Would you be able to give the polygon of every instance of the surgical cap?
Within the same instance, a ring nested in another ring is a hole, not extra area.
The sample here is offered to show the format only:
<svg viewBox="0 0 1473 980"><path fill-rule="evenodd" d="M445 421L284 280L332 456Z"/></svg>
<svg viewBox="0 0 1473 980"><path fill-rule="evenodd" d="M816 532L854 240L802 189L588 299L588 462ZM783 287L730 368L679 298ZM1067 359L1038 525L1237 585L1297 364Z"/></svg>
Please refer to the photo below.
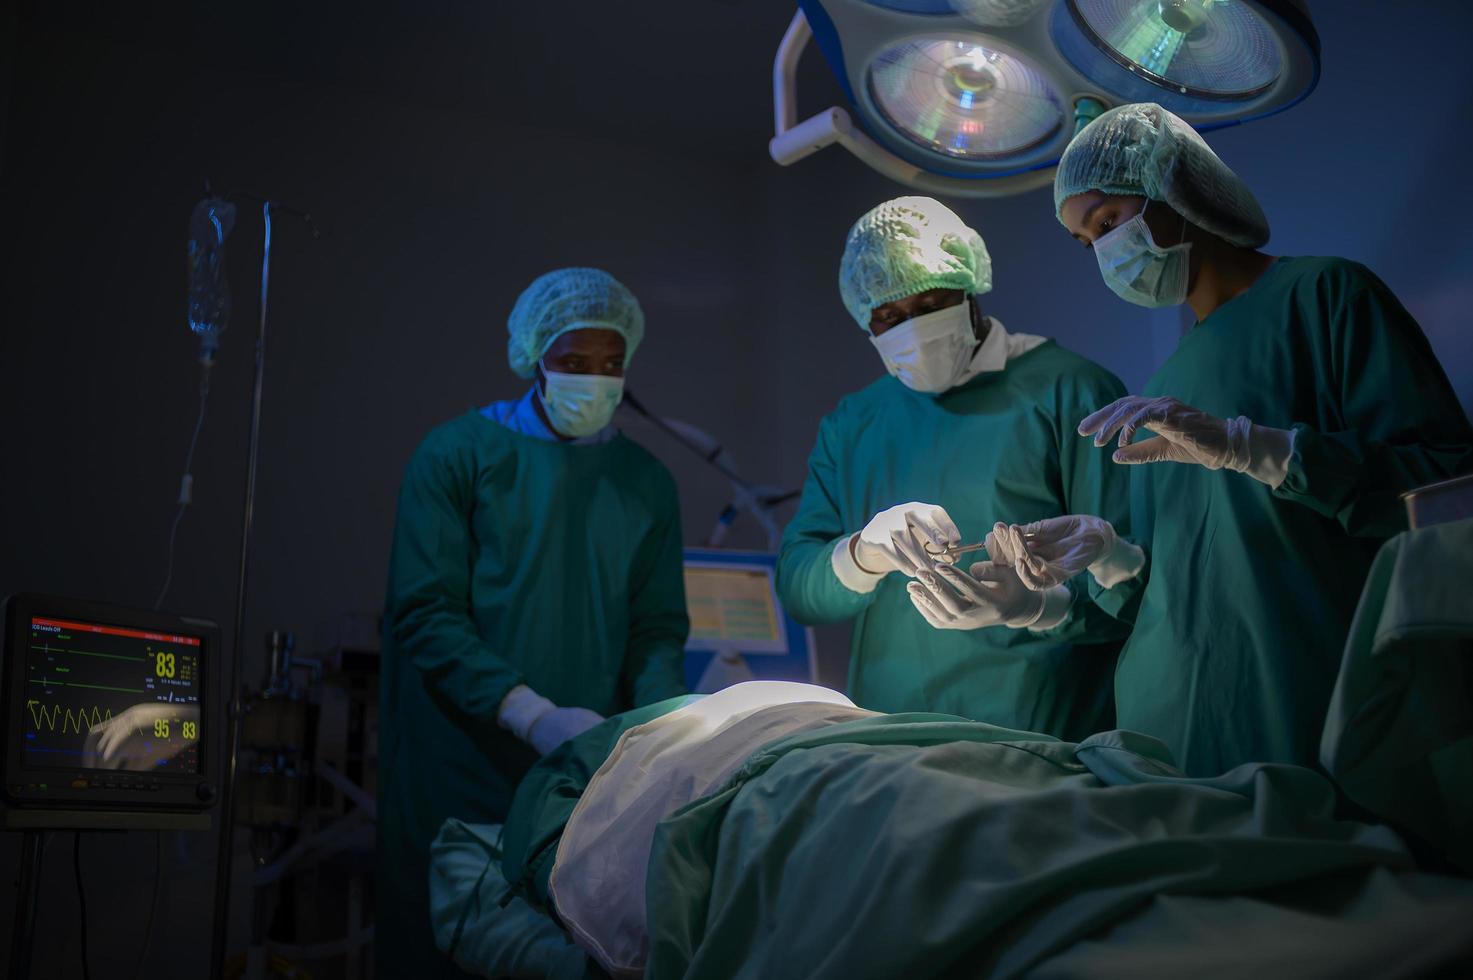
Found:
<svg viewBox="0 0 1473 980"><path fill-rule="evenodd" d="M611 330L623 336L626 342L625 359L626 368L643 336L644 316L636 298L624 285L602 270L576 267L556 270L538 277L520 295L508 319L508 357L511 368L521 377L531 377L535 366L558 337L571 331L590 328Z"/></svg>
<svg viewBox="0 0 1473 980"><path fill-rule="evenodd" d="M945 205L928 197L902 197L880 204L858 220L848 234L839 272L840 293L845 307L862 328L868 329L873 309L898 299L936 288L960 289L969 294L987 293L993 285L990 258L982 238Z"/></svg>
<svg viewBox="0 0 1473 980"><path fill-rule="evenodd" d="M1064 152L1057 169L1054 187L1056 214L1062 224L1062 205L1068 198L1093 190L1122 195L1138 195L1164 202L1199 227L1235 245L1252 248L1263 246L1271 236L1267 219L1249 188L1186 122L1154 103L1121 105L1102 114L1075 136Z"/></svg>

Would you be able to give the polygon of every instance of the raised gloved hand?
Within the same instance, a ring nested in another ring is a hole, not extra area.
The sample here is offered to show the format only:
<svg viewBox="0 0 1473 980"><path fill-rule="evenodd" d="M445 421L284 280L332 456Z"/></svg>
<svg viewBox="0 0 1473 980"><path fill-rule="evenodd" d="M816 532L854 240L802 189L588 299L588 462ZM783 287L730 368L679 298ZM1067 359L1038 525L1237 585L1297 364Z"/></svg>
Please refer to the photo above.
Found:
<svg viewBox="0 0 1473 980"><path fill-rule="evenodd" d="M1144 565L1144 553L1138 546L1119 538L1109 520L1089 515L1068 515L1020 525L996 524L986 539L988 553L994 561L1010 565L1029 589L1040 591L1058 586L1087 569L1101 586L1109 588L1136 576Z"/></svg>
<svg viewBox="0 0 1473 980"><path fill-rule="evenodd" d="M603 716L589 709L578 707L559 707L548 699L539 695L526 685L517 685L505 696L498 710L498 723L544 756L565 741L590 729L604 720Z"/></svg>
<svg viewBox="0 0 1473 980"><path fill-rule="evenodd" d="M950 565L934 565L929 569L921 570L907 588L913 604L930 625L938 629L970 630L1002 625L1016 629L1036 625L1045 613L1045 594L1027 589L1012 567L990 562L972 564L969 575Z"/></svg>
<svg viewBox="0 0 1473 980"><path fill-rule="evenodd" d="M1245 415L1225 420L1168 397L1126 396L1087 417L1078 426L1080 436L1094 435L1094 445L1103 446L1118 432L1117 448L1112 457L1116 463L1133 464L1170 461L1199 464L1211 470L1225 468L1245 473L1270 486L1278 486L1285 478L1293 443L1293 431L1254 425ZM1157 435L1136 444L1131 441L1139 428L1147 428Z"/></svg>
<svg viewBox="0 0 1473 980"><path fill-rule="evenodd" d="M940 552L960 544L962 535L945 510L937 505L920 502L909 502L891 507L874 516L861 531L837 543L832 556L832 564L839 581L855 592L871 592L883 577L895 570L913 576L918 566L913 555L906 552L904 546L908 534L914 532L916 545L921 553ZM932 560L947 560L943 555L935 555L922 563L928 567Z"/></svg>
<svg viewBox="0 0 1473 980"><path fill-rule="evenodd" d="M1141 463L1167 461L1194 463L1213 469L1224 468L1246 470L1248 462L1248 437L1251 424L1245 416L1225 420L1193 408L1170 397L1125 396L1087 417L1079 425L1079 435L1094 435L1095 446L1104 446L1118 432L1118 447L1112 458L1119 463ZM1132 440L1137 430L1143 427L1157 433L1155 437L1133 444Z"/></svg>

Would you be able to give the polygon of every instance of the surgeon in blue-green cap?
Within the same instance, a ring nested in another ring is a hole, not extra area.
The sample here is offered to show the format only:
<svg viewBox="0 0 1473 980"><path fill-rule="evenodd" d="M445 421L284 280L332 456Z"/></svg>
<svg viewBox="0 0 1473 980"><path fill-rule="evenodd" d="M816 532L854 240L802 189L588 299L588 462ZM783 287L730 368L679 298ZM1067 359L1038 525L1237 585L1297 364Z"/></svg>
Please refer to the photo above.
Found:
<svg viewBox="0 0 1473 980"><path fill-rule="evenodd" d="M846 309L878 354L881 376L842 400L819 427L799 510L785 531L776 579L786 609L803 623L854 620L848 693L861 707L887 712L934 711L1077 740L1112 725L1111 679L1121 627L1068 586L1037 593L1024 588L1014 570L975 553L957 568L946 548L979 541L1000 521L1075 513L1083 503L1126 521L1126 479L1073 434L1079 413L1125 393L1110 372L1040 336L1012 332L983 311L982 298L992 289L992 262L982 238L948 207L928 197L904 197L881 204L859 219L846 238L837 284ZM975 601L930 607L913 594L914 579L963 574L981 582Z"/></svg>
<svg viewBox="0 0 1473 980"><path fill-rule="evenodd" d="M452 975L434 947L429 914L428 857L431 842L447 817L482 823L502 821L519 778L536 759L608 715L684 693L683 649L688 629L683 587L680 522L675 484L664 466L609 425L622 396L624 374L644 333L644 315L631 292L603 270L569 267L539 277L520 296L508 320L510 367L533 384L518 400L497 402L443 424L428 435L410 460L402 482L389 572L381 663L376 946L381 977Z"/></svg>
<svg viewBox="0 0 1473 980"><path fill-rule="evenodd" d="M1090 512L1002 529L994 543L1030 587L1046 590L1098 563L1131 536L1149 552L1149 564L1119 580L1090 583L1101 604L1135 625L1121 657L1115 688L1119 725L1162 739L1187 773L1210 777L1249 761L1314 765L1346 635L1373 555L1384 540L1407 525L1399 493L1473 468L1473 431L1424 334L1386 285L1364 266L1344 258L1265 255L1269 223L1249 188L1184 121L1155 104L1132 104L1106 111L1076 136L1060 160L1054 188L1057 219L1091 253L1107 286L1124 300L1147 308L1188 304L1198 321L1138 396L1099 402L1075 419L1082 442L1131 475L1131 534Z"/></svg>

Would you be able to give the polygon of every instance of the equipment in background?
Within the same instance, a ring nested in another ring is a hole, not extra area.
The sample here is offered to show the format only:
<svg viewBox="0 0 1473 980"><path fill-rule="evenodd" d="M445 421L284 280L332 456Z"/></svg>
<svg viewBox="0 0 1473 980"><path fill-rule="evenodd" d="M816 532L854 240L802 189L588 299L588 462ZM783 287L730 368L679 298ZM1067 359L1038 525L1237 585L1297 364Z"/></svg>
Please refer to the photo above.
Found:
<svg viewBox="0 0 1473 980"><path fill-rule="evenodd" d="M777 555L767 553L702 549L684 549L684 582L691 627L686 649L685 678L693 693L711 693L746 680L782 680L812 683L816 675L816 652L812 631L787 616L777 596L774 583Z"/></svg>
<svg viewBox="0 0 1473 980"><path fill-rule="evenodd" d="M221 645L218 627L207 621L45 595L19 594L5 601L3 829L138 829L207 830L220 778L214 762L223 720L216 689Z"/></svg>
<svg viewBox="0 0 1473 980"><path fill-rule="evenodd" d="M260 691L253 695L242 693L241 737L237 767L236 821L257 833L270 835L280 828L296 828L300 822L303 803L303 759L313 721L305 694L315 691L321 678L317 661L298 662L293 660L294 638L290 632L272 630L266 636L268 674ZM309 683L305 689L294 686L291 675L294 668L309 671ZM258 843L270 850L272 843L253 840L253 854Z"/></svg>
<svg viewBox="0 0 1473 980"><path fill-rule="evenodd" d="M621 407L629 409L622 418L626 422L637 415L698 456L731 483L734 497L721 513L705 543L707 547L715 548L722 544L732 524L742 511L748 511L766 532L768 548L776 549L781 537L782 524L773 512L776 506L799 498L801 490L784 491L777 487L750 483L738 474L734 457L729 450L708 433L686 422L660 417L644 406L634 394L626 389Z"/></svg>
<svg viewBox="0 0 1473 980"><path fill-rule="evenodd" d="M221 774L216 766L223 716L217 691L221 644L219 628L204 620L41 594L16 594L4 601L3 668L0 692L0 829L24 831L19 892L11 948L10 977L29 977L40 881L43 832L58 830L209 830Z"/></svg>
<svg viewBox="0 0 1473 980"><path fill-rule="evenodd" d="M289 215L304 222L315 239L320 237L311 215L246 192L234 191L221 198L208 197L196 206L190 222L188 323L191 331L201 337L201 400L169 540L169 570L155 606L162 606L172 579L174 542L180 518L192 499L192 476L189 472L203 419L209 388L209 371L230 310L223 245L236 217L232 200L246 200L261 204L262 240L258 317L248 443L228 687L229 732L221 782L222 826L217 853L212 931L211 977L220 980L224 974L234 837L234 790L239 734L240 653L242 648L261 421L273 214Z"/></svg>
<svg viewBox="0 0 1473 980"><path fill-rule="evenodd" d="M1204 132L1272 115L1303 101L1317 85L1320 69L1319 37L1301 0L803 0L779 47L773 70L775 133L768 147L773 161L788 166L833 143L844 146L876 171L928 194L985 197L1015 194L1048 185L1064 148L1079 129L1112 105L1156 101ZM799 122L796 82L799 60L813 39L836 75L850 105L828 108Z"/></svg>
<svg viewBox="0 0 1473 980"><path fill-rule="evenodd" d="M188 288L187 321L190 328L201 340L201 364L212 364L214 351L218 349L220 335L227 327L232 305L226 267L225 241L234 228L237 209L233 203L217 197L207 197L196 204L190 218L187 254Z"/></svg>
<svg viewBox="0 0 1473 980"><path fill-rule="evenodd" d="M313 977L361 980L369 976L376 777L378 648L374 628L355 628L352 620L341 623L327 655L309 660L297 657L293 634L275 629L266 635L267 672L259 691L243 691L235 823L249 831L252 862L253 910L247 955L227 964L226 973L247 980L300 975L308 963Z"/></svg>
<svg viewBox="0 0 1473 980"><path fill-rule="evenodd" d="M1413 529L1465 519L1473 518L1473 475L1465 475L1427 485L1401 494L1407 510L1409 526Z"/></svg>
<svg viewBox="0 0 1473 980"><path fill-rule="evenodd" d="M190 219L187 253L188 288L187 321L190 328L201 340L200 358L199 405L187 453L174 517L171 523L168 541L166 575L152 608L161 609L172 584L177 533L185 511L193 500L192 465L206 414L212 369L220 335L228 326L231 303L226 266L225 240L234 228L236 210L234 205L220 198L206 197L195 206Z"/></svg>

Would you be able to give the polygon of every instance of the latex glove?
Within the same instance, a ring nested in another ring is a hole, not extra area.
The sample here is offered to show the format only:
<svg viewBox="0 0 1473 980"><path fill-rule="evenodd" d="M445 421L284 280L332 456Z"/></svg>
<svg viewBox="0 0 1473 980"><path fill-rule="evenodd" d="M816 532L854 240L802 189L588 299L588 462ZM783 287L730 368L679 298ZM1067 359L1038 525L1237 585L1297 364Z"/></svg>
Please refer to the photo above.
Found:
<svg viewBox="0 0 1473 980"><path fill-rule="evenodd" d="M1039 591L1058 586L1086 569L1102 587L1110 588L1137 576L1145 564L1144 553L1138 546L1119 538L1110 521L1091 515L1067 515L1021 525L996 524L986 539L989 555L1011 565L1028 588Z"/></svg>
<svg viewBox="0 0 1473 980"><path fill-rule="evenodd" d="M969 575L951 565L937 565L921 573L906 586L913 604L932 627L939 629L970 630L1002 625L1014 628L1034 626L1043 618L1047 601L1045 594L1028 589L1011 567L989 562L972 564ZM1064 593L1067 611L1067 589Z"/></svg>
<svg viewBox="0 0 1473 980"><path fill-rule="evenodd" d="M583 707L559 707L545 714L532 726L527 741L539 754L546 755L568 740L589 730L605 720L604 716Z"/></svg>
<svg viewBox="0 0 1473 980"><path fill-rule="evenodd" d="M860 532L838 542L832 556L832 566L841 583L853 591L864 593L872 592L882 578L895 570L912 576L919 565L903 550L908 535L913 529L917 540L937 551L961 544L961 533L944 509L937 505L920 502L908 502L887 509L874 516ZM931 555L922 562L928 568L931 563Z"/></svg>
<svg viewBox="0 0 1473 980"><path fill-rule="evenodd" d="M588 730L604 720L602 715L585 708L562 708L525 685L518 685L507 694L498 710L498 723L541 754L546 754L568 739Z"/></svg>
<svg viewBox="0 0 1473 980"><path fill-rule="evenodd" d="M1118 431L1117 448L1112 457L1116 463L1133 464L1169 461L1198 464L1213 470L1225 468L1244 473L1275 488L1285 479L1293 443L1293 431L1256 426L1245 416L1224 420L1169 397L1126 396L1085 418L1078 427L1080 436L1094 435L1094 445L1103 447ZM1137 429L1146 428L1157 435L1138 443L1131 443Z"/></svg>

